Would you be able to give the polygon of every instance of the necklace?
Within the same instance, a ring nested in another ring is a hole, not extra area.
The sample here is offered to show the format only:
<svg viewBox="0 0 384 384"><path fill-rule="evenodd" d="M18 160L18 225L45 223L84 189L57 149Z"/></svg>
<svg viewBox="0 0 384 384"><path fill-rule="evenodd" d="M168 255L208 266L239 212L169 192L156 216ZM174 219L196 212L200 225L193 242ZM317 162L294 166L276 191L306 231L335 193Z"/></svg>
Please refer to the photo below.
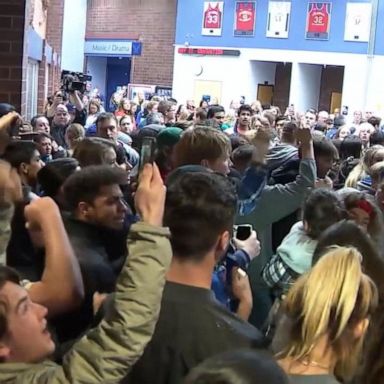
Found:
<svg viewBox="0 0 384 384"><path fill-rule="evenodd" d="M299 363L305 366L316 367L322 369L323 369L329 372L331 371L330 366L326 366L313 360L309 360L301 361L303 360L298 360Z"/></svg>

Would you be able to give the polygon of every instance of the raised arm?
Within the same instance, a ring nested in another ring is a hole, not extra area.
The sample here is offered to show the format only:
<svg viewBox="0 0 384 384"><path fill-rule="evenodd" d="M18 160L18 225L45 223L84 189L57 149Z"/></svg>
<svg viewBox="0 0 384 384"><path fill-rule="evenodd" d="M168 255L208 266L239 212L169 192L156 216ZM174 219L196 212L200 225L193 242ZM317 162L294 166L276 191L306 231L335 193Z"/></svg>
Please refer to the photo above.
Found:
<svg viewBox="0 0 384 384"><path fill-rule="evenodd" d="M51 317L68 311L80 305L84 296L82 279L79 265L71 246L61 218L60 212L55 202L50 198L45 197L34 201L25 208L25 214L28 227L32 235L37 231L42 233L45 250L45 266L42 277L40 281L31 283L27 287L32 300L47 307L49 316Z"/></svg>
<svg viewBox="0 0 384 384"><path fill-rule="evenodd" d="M256 132L249 136L249 139L254 146L254 151L251 165L245 172L238 190L238 214L242 216L249 214L255 209L259 201L261 194L265 187L267 182L268 174L265 164L266 155L268 151L270 139L270 135L267 131L260 129Z"/></svg>
<svg viewBox="0 0 384 384"><path fill-rule="evenodd" d="M14 210L14 203L22 199L22 192L20 179L16 171L6 162L0 160L0 264L6 264L6 250L11 234L11 222Z"/></svg>
<svg viewBox="0 0 384 384"><path fill-rule="evenodd" d="M302 157L300 163L299 174L294 182L283 185L267 186L263 191L261 195L260 200L254 211L249 215L242 217L238 215L236 221L238 224L245 223L253 224L259 230L270 224L284 217L293 212L301 206L304 198L311 188L313 188L316 180L316 164L314 159L313 142L309 128L300 128L298 134L297 138L300 143Z"/></svg>
<svg viewBox="0 0 384 384"><path fill-rule="evenodd" d="M170 264L172 252L169 240L169 230L161 227L165 200L165 189L156 165L146 165L143 172L135 198L136 206L142 221L132 226L128 239L129 256L118 280L113 308L99 326L82 338L64 358L63 366L51 371L46 371L44 376L40 376L38 383L60 384L67 383L118 383L127 373L143 352L146 345L151 339L159 313L166 272Z"/></svg>

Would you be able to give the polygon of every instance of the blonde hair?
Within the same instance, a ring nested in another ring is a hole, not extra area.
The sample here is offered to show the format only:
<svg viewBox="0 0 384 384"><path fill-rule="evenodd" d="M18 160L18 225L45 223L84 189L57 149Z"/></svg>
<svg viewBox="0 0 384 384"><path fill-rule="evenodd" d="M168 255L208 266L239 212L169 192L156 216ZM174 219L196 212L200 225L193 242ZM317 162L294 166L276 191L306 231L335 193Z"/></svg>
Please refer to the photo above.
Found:
<svg viewBox="0 0 384 384"><path fill-rule="evenodd" d="M186 130L178 143L174 148L175 166L176 168L184 165L200 165L203 160L211 160L213 161L225 156L229 158L231 151L231 144L229 138L222 132L216 129L208 127L197 127L195 128Z"/></svg>
<svg viewBox="0 0 384 384"><path fill-rule="evenodd" d="M328 345L332 350L335 356L335 366L334 375L344 379L352 376L357 368L362 346L363 337L357 338L354 334L354 328L361 321L370 317L377 305L377 288L370 278L362 273L361 262L362 255L355 249L347 247L333 247L325 254L307 274L301 276L289 292L283 304L284 311L292 321L287 344L278 355L279 358L290 358L294 360L303 360L310 359L311 354L319 341L325 336L328 338Z"/></svg>
<svg viewBox="0 0 384 384"><path fill-rule="evenodd" d="M370 169L374 163L377 152L384 149L384 147L380 145L374 145L366 150L363 157L360 160L359 164L356 165L350 173L345 183L345 187L356 188L359 181L363 178L365 174L369 174Z"/></svg>

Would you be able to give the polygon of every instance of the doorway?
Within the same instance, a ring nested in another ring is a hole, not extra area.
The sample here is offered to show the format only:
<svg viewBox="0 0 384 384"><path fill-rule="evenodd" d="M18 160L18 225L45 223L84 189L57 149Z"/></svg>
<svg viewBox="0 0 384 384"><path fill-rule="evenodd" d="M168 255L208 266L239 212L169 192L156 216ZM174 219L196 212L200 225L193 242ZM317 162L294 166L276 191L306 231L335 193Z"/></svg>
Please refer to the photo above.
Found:
<svg viewBox="0 0 384 384"><path fill-rule="evenodd" d="M274 86L272 85L258 84L257 96L257 100L260 101L262 105L272 105L273 103Z"/></svg>
<svg viewBox="0 0 384 384"><path fill-rule="evenodd" d="M217 101L218 104L220 104L222 93L222 82L218 81L202 80L195 80L194 85L194 100L198 101L202 100L203 96L209 96L211 103Z"/></svg>
<svg viewBox="0 0 384 384"><path fill-rule="evenodd" d="M117 58L113 57L107 57L106 80L106 105L109 106L109 101L112 95L116 90L118 86L128 86L130 81L131 65L131 59L126 57L121 57Z"/></svg>
<svg viewBox="0 0 384 384"><path fill-rule="evenodd" d="M322 70L320 90L319 106L319 110L325 110L333 113L335 109L341 109L341 102L344 79L344 66L336 66L326 65Z"/></svg>

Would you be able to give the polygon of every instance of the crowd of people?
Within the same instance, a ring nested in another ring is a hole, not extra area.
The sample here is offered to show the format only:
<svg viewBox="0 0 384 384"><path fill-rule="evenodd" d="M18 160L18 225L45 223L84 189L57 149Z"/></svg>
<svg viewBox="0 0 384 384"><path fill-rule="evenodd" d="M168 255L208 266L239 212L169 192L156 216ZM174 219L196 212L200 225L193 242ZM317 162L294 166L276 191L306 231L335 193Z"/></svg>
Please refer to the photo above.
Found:
<svg viewBox="0 0 384 384"><path fill-rule="evenodd" d="M99 96L58 90L42 113L25 122L11 104L0 105L0 383L245 384L255 383L384 384L383 364L384 234L384 133L380 119L371 112L355 112L351 121L339 113L310 109L301 114L290 104L283 113L277 106L232 102L228 111L215 101L202 100L197 108L192 100L180 105L176 100L160 98L129 100L123 93L116 93L107 107ZM154 143L148 156L146 142Z"/></svg>

